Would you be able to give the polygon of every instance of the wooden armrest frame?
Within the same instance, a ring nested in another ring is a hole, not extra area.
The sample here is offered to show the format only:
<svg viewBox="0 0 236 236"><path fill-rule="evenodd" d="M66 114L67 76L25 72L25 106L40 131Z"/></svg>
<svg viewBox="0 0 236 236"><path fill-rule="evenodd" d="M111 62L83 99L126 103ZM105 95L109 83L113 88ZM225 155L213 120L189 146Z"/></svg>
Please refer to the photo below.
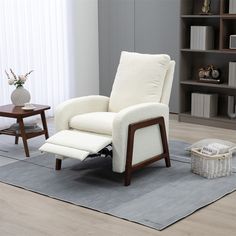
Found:
<svg viewBox="0 0 236 236"><path fill-rule="evenodd" d="M132 172L139 169L144 167L154 162L164 158L165 159L166 167L170 167L171 166L169 154L168 144L165 126L165 122L163 117L156 117L158 118L154 118L142 121L135 123L129 125L128 130L127 152L126 159L125 178L124 185L126 186L130 185ZM159 125L160 129L161 138L163 147L163 152L162 154L151 157L148 159L137 164L133 165L132 164L133 155L134 137L136 130L150 126L155 125L155 124Z"/></svg>

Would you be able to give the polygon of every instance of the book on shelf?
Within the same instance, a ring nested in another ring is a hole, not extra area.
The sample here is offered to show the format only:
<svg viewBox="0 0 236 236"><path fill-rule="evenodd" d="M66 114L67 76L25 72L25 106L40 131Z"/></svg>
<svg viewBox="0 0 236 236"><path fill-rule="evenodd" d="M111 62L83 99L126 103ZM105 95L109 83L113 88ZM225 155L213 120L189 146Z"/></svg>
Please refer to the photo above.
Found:
<svg viewBox="0 0 236 236"><path fill-rule="evenodd" d="M198 82L207 83L218 84L222 83L222 80L221 79L207 78L199 78L199 80L197 80Z"/></svg>
<svg viewBox="0 0 236 236"><path fill-rule="evenodd" d="M37 123L28 123L24 124L25 131L27 129L33 129L37 127L38 127ZM20 129L19 128L19 123L16 123L12 124L9 128L9 129L14 130Z"/></svg>
<svg viewBox="0 0 236 236"><path fill-rule="evenodd" d="M191 26L190 31L190 49L195 50L209 50L214 49L214 31L212 26Z"/></svg>
<svg viewBox="0 0 236 236"><path fill-rule="evenodd" d="M204 94L204 111L203 116L207 118L213 117L217 115L218 105L218 94Z"/></svg>
<svg viewBox="0 0 236 236"><path fill-rule="evenodd" d="M194 116L198 116L197 103L197 97L198 99L197 93L192 93L191 96L191 115Z"/></svg>
<svg viewBox="0 0 236 236"><path fill-rule="evenodd" d="M41 127L36 124L38 123L30 123L28 124L24 124L24 129L26 134L27 133L38 132L42 130L42 128ZM20 134L21 132L19 127L19 123L15 123L11 125L8 129L9 130L14 131L17 133L15 134Z"/></svg>
<svg viewBox="0 0 236 236"><path fill-rule="evenodd" d="M25 129L25 133L32 133L42 131L42 128L40 127L36 127L38 128L30 129ZM21 134L21 130L16 130L16 132L15 130L16 134Z"/></svg>
<svg viewBox="0 0 236 236"><path fill-rule="evenodd" d="M229 72L228 81L228 85L232 87L236 87L236 62L229 62Z"/></svg>
<svg viewBox="0 0 236 236"><path fill-rule="evenodd" d="M198 93L192 93L191 102L191 114L192 116L203 117L204 101L202 94Z"/></svg>
<svg viewBox="0 0 236 236"><path fill-rule="evenodd" d="M236 0L229 0L229 14L236 14Z"/></svg>
<svg viewBox="0 0 236 236"><path fill-rule="evenodd" d="M191 114L192 116L209 118L217 115L218 105L218 94L210 94L196 93L192 93L191 98Z"/></svg>

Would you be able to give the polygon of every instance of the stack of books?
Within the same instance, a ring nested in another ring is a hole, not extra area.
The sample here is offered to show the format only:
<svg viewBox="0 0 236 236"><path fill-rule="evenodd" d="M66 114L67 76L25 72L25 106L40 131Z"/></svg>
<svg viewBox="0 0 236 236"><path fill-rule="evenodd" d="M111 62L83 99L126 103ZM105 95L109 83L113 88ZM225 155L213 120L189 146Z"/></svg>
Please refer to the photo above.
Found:
<svg viewBox="0 0 236 236"><path fill-rule="evenodd" d="M212 143L207 145L203 147L202 146L201 153L206 154L211 156L215 155L224 154L229 152L230 147L226 145L218 143Z"/></svg>
<svg viewBox="0 0 236 236"><path fill-rule="evenodd" d="M218 105L218 94L208 94L196 93L192 93L191 106L191 115L193 116L209 118L217 115Z"/></svg>
<svg viewBox="0 0 236 236"><path fill-rule="evenodd" d="M37 132L42 130L43 129L36 124L38 123L31 123L27 124L24 124L24 129L26 133L28 133ZM19 123L15 123L11 125L8 130L14 131L17 133L15 134L20 134L21 132L19 127Z"/></svg>
<svg viewBox="0 0 236 236"><path fill-rule="evenodd" d="M195 50L209 50L214 48L214 31L212 26L191 26L190 39L190 49Z"/></svg>

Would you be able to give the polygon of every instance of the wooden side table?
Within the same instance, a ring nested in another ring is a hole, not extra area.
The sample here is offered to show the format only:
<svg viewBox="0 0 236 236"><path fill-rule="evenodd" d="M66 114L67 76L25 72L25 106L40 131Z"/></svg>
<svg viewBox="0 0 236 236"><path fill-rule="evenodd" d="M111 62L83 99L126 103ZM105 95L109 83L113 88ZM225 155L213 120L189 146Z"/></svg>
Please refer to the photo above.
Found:
<svg viewBox="0 0 236 236"><path fill-rule="evenodd" d="M34 110L26 111L21 108L23 107L15 106L11 104L8 105L0 106L0 116L5 117L11 118L15 118L17 122L18 124L19 122L19 131L21 132L12 131L14 130L6 129L0 130L0 134L10 135L15 136L15 144L18 144L18 141L19 137L22 137L26 157L30 157L27 141L29 139L37 136L44 135L45 135L46 140L49 136L48 133L47 124L45 116L45 110L51 109L50 108L50 106L43 105L33 104L35 108ZM23 119L27 117L33 116L36 115L40 115L42 121L43 129L39 131L29 133L25 132L25 128Z"/></svg>

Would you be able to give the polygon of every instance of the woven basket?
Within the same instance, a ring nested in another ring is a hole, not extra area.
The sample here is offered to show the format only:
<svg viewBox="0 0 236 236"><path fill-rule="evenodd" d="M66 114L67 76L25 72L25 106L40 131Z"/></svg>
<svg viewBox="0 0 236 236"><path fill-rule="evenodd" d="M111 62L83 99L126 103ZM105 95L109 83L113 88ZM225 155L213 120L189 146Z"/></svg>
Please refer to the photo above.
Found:
<svg viewBox="0 0 236 236"><path fill-rule="evenodd" d="M211 156L204 154L201 153L199 148L193 148L191 151L191 168L192 172L201 176L209 179L226 176L230 175L232 172L232 153L230 152L223 154L222 154Z"/></svg>

